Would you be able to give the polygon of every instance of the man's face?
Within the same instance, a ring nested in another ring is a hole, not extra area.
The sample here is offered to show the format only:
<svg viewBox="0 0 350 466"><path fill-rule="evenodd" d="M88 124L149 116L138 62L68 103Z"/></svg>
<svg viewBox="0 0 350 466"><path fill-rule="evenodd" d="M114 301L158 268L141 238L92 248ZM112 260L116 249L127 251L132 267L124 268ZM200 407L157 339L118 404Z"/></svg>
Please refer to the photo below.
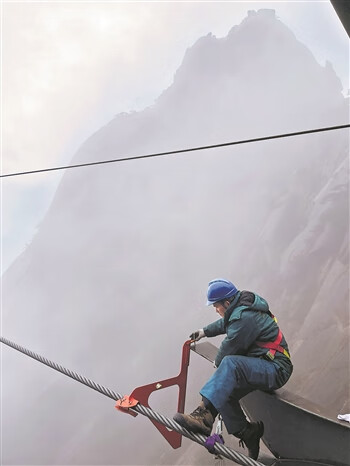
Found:
<svg viewBox="0 0 350 466"><path fill-rule="evenodd" d="M229 306L229 301L224 301L226 302L218 302L213 304L214 307L216 311L220 316L220 317L224 317L224 315L226 311Z"/></svg>

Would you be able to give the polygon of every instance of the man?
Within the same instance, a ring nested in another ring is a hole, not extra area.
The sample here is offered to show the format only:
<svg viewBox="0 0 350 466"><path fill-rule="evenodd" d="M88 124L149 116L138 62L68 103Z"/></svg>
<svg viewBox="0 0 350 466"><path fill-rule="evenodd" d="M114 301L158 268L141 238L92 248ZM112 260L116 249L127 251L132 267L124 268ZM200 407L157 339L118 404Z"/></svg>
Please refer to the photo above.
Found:
<svg viewBox="0 0 350 466"><path fill-rule="evenodd" d="M215 366L217 370L201 390L202 401L198 408L190 414L175 413L174 420L181 425L191 431L209 436L216 416L220 413L225 424L227 431L240 439L240 444L247 447L249 456L254 459L258 459L260 439L264 431L264 426L261 421L251 423L247 421L239 402L242 397L257 389L266 390L276 390L285 384L292 373L293 368L286 341L277 325L277 321L271 313L267 302L259 296L249 291L238 291L234 284L224 279L214 279L209 284L207 295L207 305L213 305L221 319L189 335L192 340L197 341L204 337L212 337L222 334L227 334L220 347L215 360Z"/></svg>

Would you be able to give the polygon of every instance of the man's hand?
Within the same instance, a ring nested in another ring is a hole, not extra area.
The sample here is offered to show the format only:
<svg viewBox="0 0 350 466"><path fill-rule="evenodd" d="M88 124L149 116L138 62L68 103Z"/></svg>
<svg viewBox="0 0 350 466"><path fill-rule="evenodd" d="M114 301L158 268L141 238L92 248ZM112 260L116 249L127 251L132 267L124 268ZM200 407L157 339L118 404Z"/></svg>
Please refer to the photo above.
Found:
<svg viewBox="0 0 350 466"><path fill-rule="evenodd" d="M194 341L198 341L202 338L206 336L203 329L200 329L192 333L189 337L190 339Z"/></svg>

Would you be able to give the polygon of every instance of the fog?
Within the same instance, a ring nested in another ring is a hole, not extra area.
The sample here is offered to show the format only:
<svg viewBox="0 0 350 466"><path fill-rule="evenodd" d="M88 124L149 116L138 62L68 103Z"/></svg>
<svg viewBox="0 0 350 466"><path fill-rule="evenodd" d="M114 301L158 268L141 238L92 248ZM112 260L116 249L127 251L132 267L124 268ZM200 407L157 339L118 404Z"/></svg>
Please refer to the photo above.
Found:
<svg viewBox="0 0 350 466"><path fill-rule="evenodd" d="M3 173L68 164L85 139L121 112L139 111L153 104L163 90L170 86L187 48L210 31L217 37L225 37L232 26L241 22L249 10L277 7L274 2L260 0L237 2L53 2L27 2L7 1L2 3L2 105L3 111L1 164ZM0 265L1 276L31 241L37 230L37 224L41 221L49 207L63 172L51 172L37 176L22 176L2 180L2 217L1 228L2 250ZM318 63L324 65L326 59L330 61L342 83L344 96L349 92L349 43L347 35L331 3L312 0L305 2L293 2L282 0L278 2L277 15L313 53Z"/></svg>
<svg viewBox="0 0 350 466"><path fill-rule="evenodd" d="M207 282L218 275L232 280L238 288L255 291L267 299L289 343L296 370L287 388L323 407L324 413L335 419L338 413L348 408L349 327L348 264L349 225L348 166L349 143L345 130L188 154L85 168L66 172L33 241L3 277L3 335L118 392L129 393L137 386L178 374L182 344L191 332L216 319L214 311L204 306ZM151 106L140 112L121 113L87 139L74 156L72 164L193 146L348 123L348 102L331 64L319 65L311 53L269 9L250 13L241 24L233 27L225 39L209 34L199 39L186 53L172 83ZM133 418L116 412L111 400L7 348L2 348L2 464L211 464L212 458L198 446L195 455L188 441L181 450L172 451L147 418ZM199 389L213 369L194 355L190 367L187 410L197 406ZM169 417L176 411L176 393L171 389L151 398L151 405Z"/></svg>

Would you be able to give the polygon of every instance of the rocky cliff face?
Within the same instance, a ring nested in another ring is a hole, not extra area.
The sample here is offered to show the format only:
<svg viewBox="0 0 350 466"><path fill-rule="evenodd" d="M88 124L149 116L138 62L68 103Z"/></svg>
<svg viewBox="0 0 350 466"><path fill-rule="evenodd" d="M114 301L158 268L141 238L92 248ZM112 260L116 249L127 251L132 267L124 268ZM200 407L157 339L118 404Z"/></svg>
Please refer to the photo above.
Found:
<svg viewBox="0 0 350 466"><path fill-rule="evenodd" d="M346 407L348 392L349 343L348 246L349 242L348 135L344 130L170 157L67 171L34 241L3 277L3 335L121 393L130 393L136 386L178 374L181 347L190 332L217 318L204 304L207 282L218 275L232 279L240 289L252 289L267 298L288 340L296 370L287 388L321 405L333 418ZM119 115L87 140L77 153L72 163L106 159L347 123L348 107L331 64L320 66L306 47L269 11L251 12L241 24L233 28L224 40L206 35L188 50L173 82L152 107L141 112ZM187 448L172 453L148 420L116 414L108 399L8 349L3 349L3 460L5 464L125 464L188 464ZM199 389L213 369L194 356L190 368L188 410L197 405ZM151 399L151 405L170 417L176 409L175 389ZM199 465L211 462L210 456L198 452Z"/></svg>

